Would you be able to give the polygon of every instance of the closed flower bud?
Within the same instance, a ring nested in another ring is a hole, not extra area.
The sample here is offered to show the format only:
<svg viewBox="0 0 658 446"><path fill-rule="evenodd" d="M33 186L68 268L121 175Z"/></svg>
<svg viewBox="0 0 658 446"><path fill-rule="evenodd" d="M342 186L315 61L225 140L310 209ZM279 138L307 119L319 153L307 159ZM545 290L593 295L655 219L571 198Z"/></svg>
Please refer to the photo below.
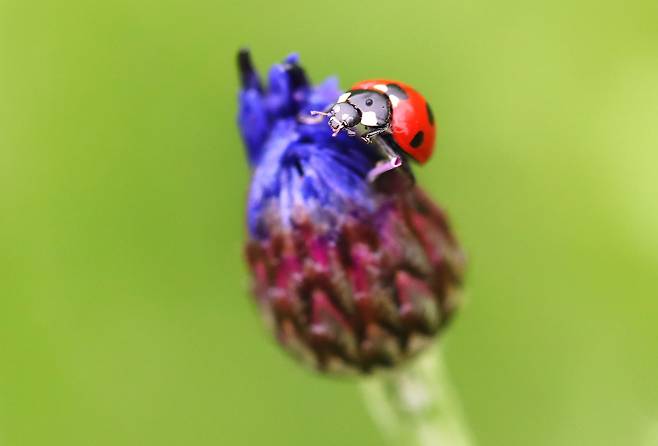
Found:
<svg viewBox="0 0 658 446"><path fill-rule="evenodd" d="M431 341L450 319L457 305L463 266L463 257L444 214L414 182L408 168L399 168L381 175L373 184L367 180L368 173L379 160L377 151L361 140L341 133L334 137L326 123L318 124L304 120L311 110L323 110L340 95L336 80L330 79L317 86L310 85L295 55L270 69L268 88L264 88L246 53L238 55L243 86L239 98L239 123L252 171L252 176L247 208L248 231L246 253L257 304L280 344L294 356L322 371L368 372L379 367L392 367L419 351Z"/></svg>

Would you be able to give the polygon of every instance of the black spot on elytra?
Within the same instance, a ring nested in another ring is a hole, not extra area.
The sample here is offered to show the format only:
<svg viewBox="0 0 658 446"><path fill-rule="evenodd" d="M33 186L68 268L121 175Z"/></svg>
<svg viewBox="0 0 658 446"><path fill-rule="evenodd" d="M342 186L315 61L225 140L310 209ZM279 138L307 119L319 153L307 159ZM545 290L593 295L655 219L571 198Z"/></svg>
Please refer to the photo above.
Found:
<svg viewBox="0 0 658 446"><path fill-rule="evenodd" d="M418 148L423 143L424 137L424 132L422 131L418 131L414 136L410 143L410 145L414 148Z"/></svg>
<svg viewBox="0 0 658 446"><path fill-rule="evenodd" d="M431 125L434 125L434 118L432 110L429 104L430 103L426 103L426 107L429 120L429 121Z"/></svg>
<svg viewBox="0 0 658 446"><path fill-rule="evenodd" d="M391 94L397 96L400 100L404 100L408 98L408 94L398 85L393 83L390 83L386 85L388 89L387 94Z"/></svg>

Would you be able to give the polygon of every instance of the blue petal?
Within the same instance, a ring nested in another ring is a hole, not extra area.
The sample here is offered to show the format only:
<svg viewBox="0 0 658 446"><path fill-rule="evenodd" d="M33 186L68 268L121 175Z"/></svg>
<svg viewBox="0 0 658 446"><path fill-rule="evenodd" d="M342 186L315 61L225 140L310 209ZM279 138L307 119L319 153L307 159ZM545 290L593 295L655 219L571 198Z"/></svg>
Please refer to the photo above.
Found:
<svg viewBox="0 0 658 446"><path fill-rule="evenodd" d="M249 163L253 166L258 163L261 153L261 149L267 138L270 131L270 121L264 105L261 93L254 89L248 89L241 92L239 98L239 106L238 121L242 136L246 146Z"/></svg>

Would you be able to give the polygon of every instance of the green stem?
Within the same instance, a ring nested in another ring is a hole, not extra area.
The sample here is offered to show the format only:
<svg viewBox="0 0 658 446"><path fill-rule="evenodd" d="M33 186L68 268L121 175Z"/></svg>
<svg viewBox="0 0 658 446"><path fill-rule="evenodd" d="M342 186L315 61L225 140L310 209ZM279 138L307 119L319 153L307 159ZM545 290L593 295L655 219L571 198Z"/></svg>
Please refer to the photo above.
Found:
<svg viewBox="0 0 658 446"><path fill-rule="evenodd" d="M443 364L441 353L437 347L433 347L412 363L401 369L367 378L361 383L366 404L371 414L381 429L394 444L409 446L472 446L471 437L464 424L461 409Z"/></svg>

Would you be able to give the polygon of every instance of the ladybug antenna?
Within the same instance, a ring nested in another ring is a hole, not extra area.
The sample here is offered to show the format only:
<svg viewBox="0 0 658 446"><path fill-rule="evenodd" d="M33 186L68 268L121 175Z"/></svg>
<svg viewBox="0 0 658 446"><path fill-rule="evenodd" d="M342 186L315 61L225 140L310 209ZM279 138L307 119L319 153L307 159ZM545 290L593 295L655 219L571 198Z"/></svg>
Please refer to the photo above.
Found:
<svg viewBox="0 0 658 446"><path fill-rule="evenodd" d="M301 114L297 117L298 121L303 124L311 125L313 124L317 124L323 121L325 116L331 116L331 113L320 111L310 111L310 115L314 117L309 117L305 115Z"/></svg>

